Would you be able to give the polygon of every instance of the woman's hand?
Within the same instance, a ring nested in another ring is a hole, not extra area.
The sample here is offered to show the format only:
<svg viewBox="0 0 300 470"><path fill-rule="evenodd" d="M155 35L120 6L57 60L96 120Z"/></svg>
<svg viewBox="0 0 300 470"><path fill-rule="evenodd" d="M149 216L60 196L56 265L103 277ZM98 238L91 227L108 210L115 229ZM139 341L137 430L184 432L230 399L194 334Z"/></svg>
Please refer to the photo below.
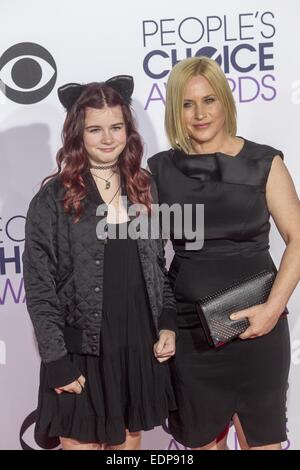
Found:
<svg viewBox="0 0 300 470"><path fill-rule="evenodd" d="M235 313L230 315L230 319L234 320L238 320L248 318L250 325L238 338L245 339L251 339L265 335L269 333L276 325L281 314L274 313L274 308L271 308L267 301L266 303L258 305L252 307Z"/></svg>
<svg viewBox="0 0 300 470"><path fill-rule="evenodd" d="M60 394L64 392L80 394L84 388L85 384L85 378L82 374L78 379L71 383L67 385L62 387L58 387L54 389L57 394Z"/></svg>
<svg viewBox="0 0 300 470"><path fill-rule="evenodd" d="M155 343L153 348L154 352L154 355L159 362L163 362L167 360L175 354L175 348L176 350L175 343L176 335L174 331L168 330L161 330L159 333L159 340Z"/></svg>

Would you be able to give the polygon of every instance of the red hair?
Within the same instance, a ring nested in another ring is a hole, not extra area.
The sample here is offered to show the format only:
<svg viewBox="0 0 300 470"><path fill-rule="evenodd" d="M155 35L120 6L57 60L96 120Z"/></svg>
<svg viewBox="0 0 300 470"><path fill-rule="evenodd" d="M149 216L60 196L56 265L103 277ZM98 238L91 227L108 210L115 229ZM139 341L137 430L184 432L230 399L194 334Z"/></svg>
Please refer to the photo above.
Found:
<svg viewBox="0 0 300 470"><path fill-rule="evenodd" d="M57 153L56 160L58 169L56 173L44 179L42 185L50 178L60 175L60 180L66 191L63 205L67 213L75 213L75 222L79 220L83 210L81 202L85 197L87 192L84 182L83 175L89 168L88 156L84 146L83 135L85 124L85 111L86 107L101 109L106 106L111 107L120 106L122 111L126 129L127 141L125 148L119 158L119 167L122 181L124 182L127 195L131 203L144 204L149 212L151 207L150 176L147 171L141 168L143 149L141 138L136 129L135 123L129 106L119 93L104 83L92 83L87 85L81 95L68 112L63 126L62 139L63 145Z"/></svg>

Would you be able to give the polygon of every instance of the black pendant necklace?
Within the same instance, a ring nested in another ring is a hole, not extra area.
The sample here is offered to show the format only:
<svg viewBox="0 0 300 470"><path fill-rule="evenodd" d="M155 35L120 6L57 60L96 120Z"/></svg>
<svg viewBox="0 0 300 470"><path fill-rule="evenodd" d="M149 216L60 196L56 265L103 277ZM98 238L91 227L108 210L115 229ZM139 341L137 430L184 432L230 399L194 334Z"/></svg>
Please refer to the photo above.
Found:
<svg viewBox="0 0 300 470"><path fill-rule="evenodd" d="M110 189L111 183L109 180L113 175L116 172L112 172L112 173L108 178L104 178L99 176L94 173L92 173L93 176L102 180L106 182L105 187L105 189Z"/></svg>

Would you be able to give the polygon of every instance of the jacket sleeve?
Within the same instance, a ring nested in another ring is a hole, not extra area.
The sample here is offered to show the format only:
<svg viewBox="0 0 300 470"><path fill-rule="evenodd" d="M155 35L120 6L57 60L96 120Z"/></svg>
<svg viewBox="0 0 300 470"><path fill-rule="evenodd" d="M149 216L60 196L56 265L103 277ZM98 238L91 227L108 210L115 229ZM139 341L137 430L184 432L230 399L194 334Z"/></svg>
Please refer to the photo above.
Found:
<svg viewBox="0 0 300 470"><path fill-rule="evenodd" d="M25 247L23 255L23 271L27 308L33 324L41 358L46 367L49 386L53 388L66 385L74 381L80 376L80 372L68 358L63 334L64 324L64 312L60 305L56 292L57 251L56 244L57 217L55 203L45 196L45 192L41 191L31 201L27 215L25 229Z"/></svg>
<svg viewBox="0 0 300 470"><path fill-rule="evenodd" d="M158 320L158 330L166 329L174 331L177 335L177 314L175 297L173 291L170 281L168 277L168 273L166 268L164 247L167 240L164 240L160 231L159 248L159 263L164 275L163 298L163 307L162 312ZM154 179L152 176L151 183L151 193L154 204L158 203L158 193L156 184Z"/></svg>
<svg viewBox="0 0 300 470"><path fill-rule="evenodd" d="M159 330L166 329L174 331L177 335L177 318L176 303L173 291L169 280L167 275L167 271L165 269L165 277L163 293L163 309L158 321L158 326Z"/></svg>

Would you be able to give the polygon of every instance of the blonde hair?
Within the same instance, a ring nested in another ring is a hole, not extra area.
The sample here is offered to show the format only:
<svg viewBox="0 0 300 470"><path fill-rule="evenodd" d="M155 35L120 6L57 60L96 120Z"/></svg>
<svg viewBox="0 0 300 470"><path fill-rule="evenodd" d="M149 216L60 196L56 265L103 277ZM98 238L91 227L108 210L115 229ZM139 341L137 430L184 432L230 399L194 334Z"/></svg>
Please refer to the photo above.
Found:
<svg viewBox="0 0 300 470"><path fill-rule="evenodd" d="M166 97L165 124L166 132L172 148L181 149L187 153L191 152L192 148L188 137L183 119L183 94L185 86L190 79L195 76L200 75L206 78L218 98L223 106L225 115L225 130L230 136L235 136L237 131L236 116L236 107L232 93L225 75L217 63L213 60L204 56L184 59L173 67L167 83Z"/></svg>

